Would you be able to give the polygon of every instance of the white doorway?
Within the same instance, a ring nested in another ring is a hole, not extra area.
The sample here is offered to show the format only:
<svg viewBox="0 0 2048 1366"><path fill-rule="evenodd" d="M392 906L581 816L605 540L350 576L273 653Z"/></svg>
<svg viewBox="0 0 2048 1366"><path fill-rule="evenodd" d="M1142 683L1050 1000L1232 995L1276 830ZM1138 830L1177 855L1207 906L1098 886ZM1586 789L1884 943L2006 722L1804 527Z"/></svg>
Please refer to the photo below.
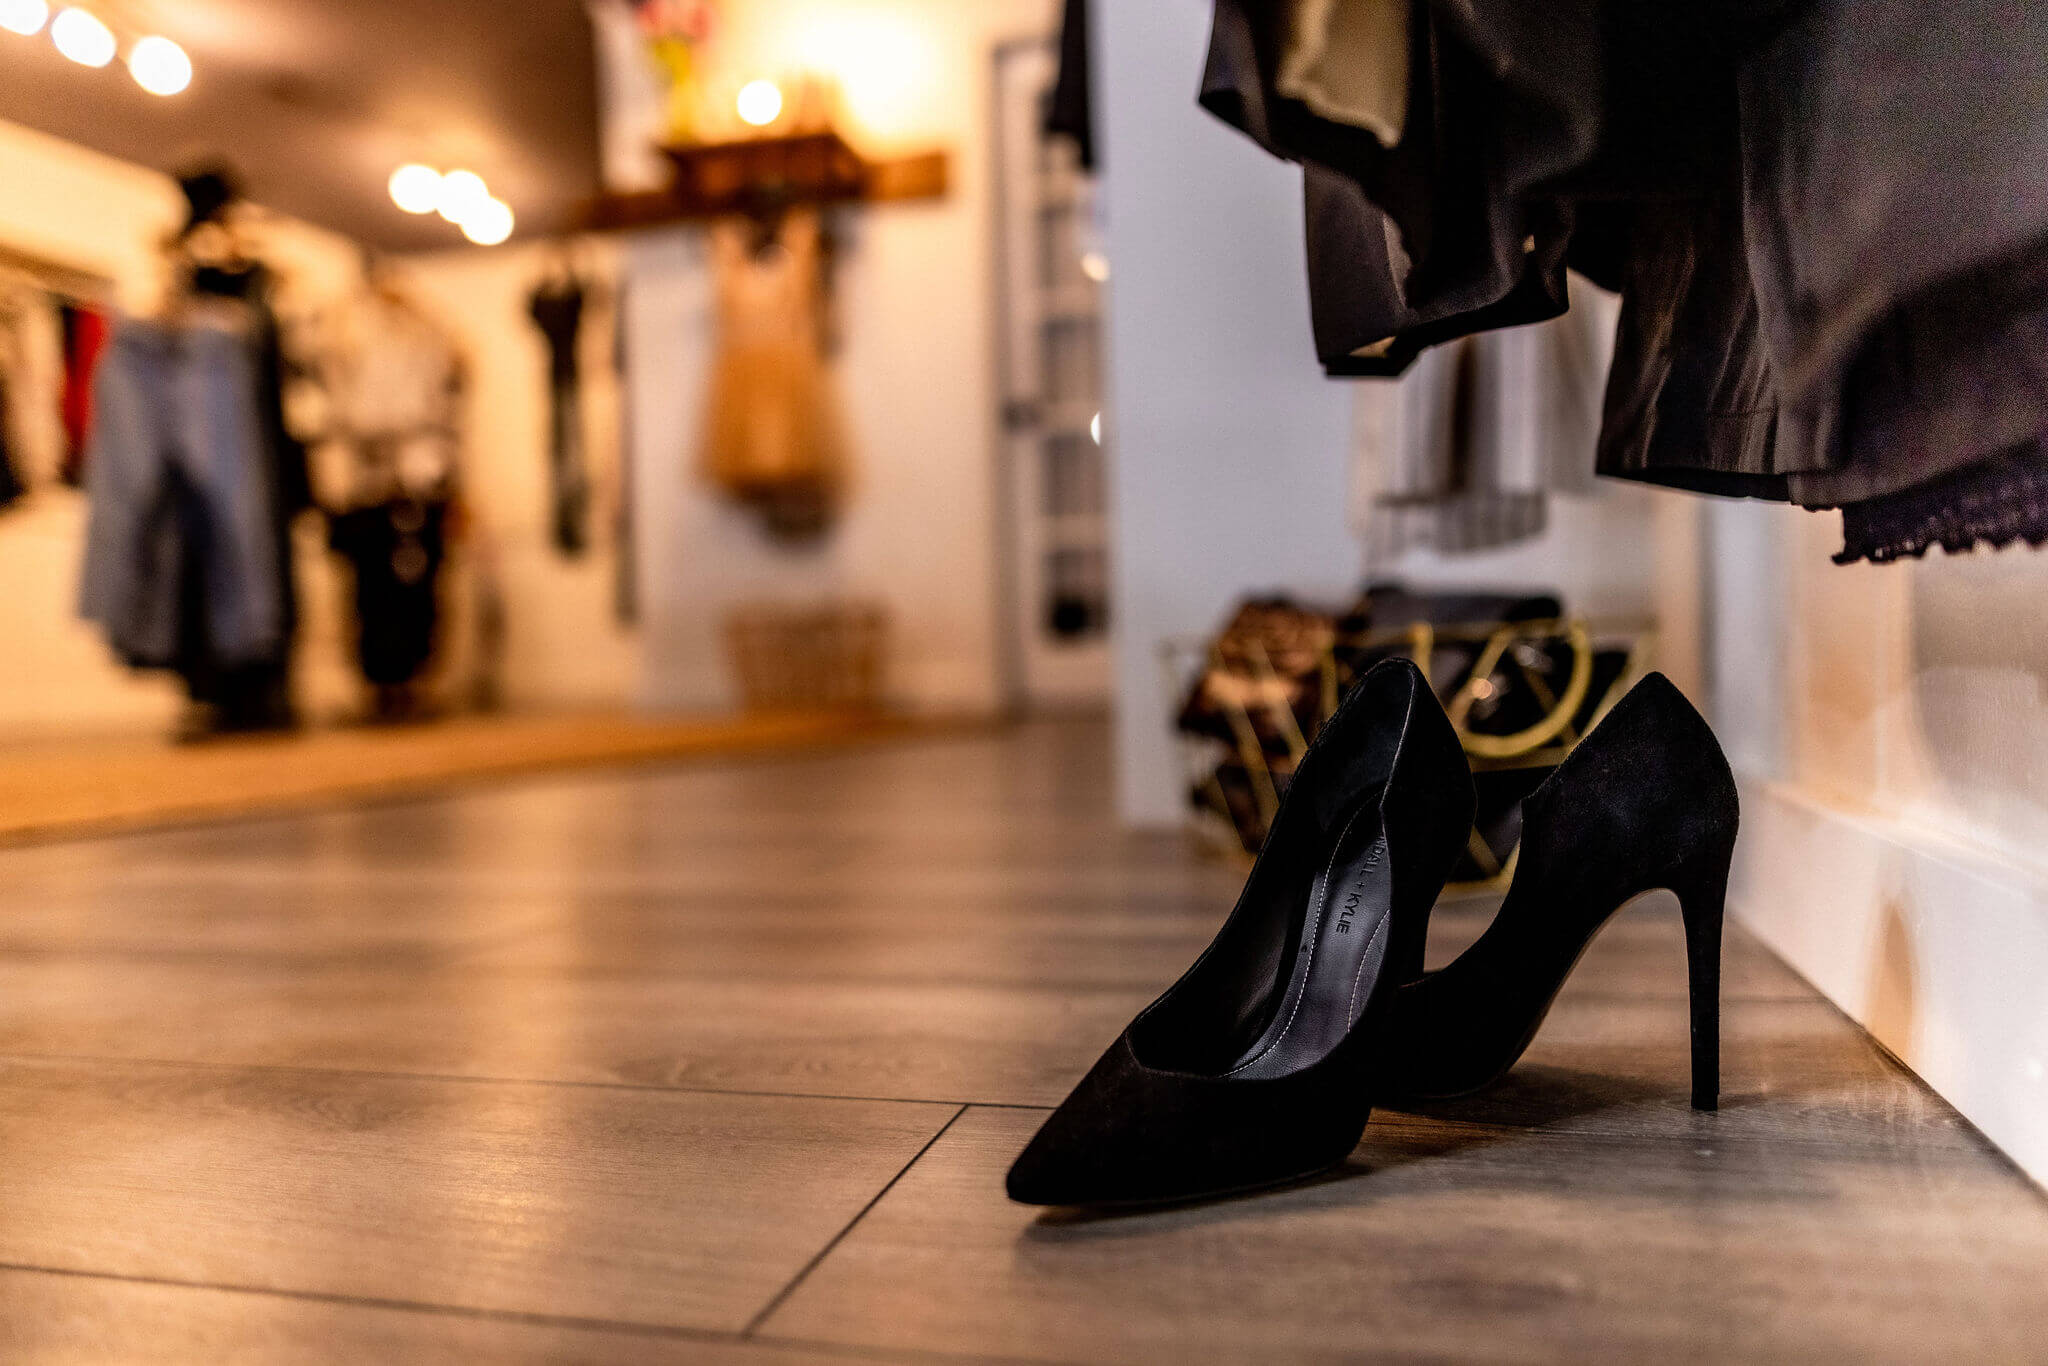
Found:
<svg viewBox="0 0 2048 1366"><path fill-rule="evenodd" d="M1031 42L1001 46L996 53L995 99L1002 459L1004 623L1009 688L1014 702L1028 710L1106 704L1109 696L1109 534L1103 394L1102 287L1110 269L1096 230L1096 188L1068 140L1044 135L1044 109L1057 73L1057 56L1050 44Z"/></svg>

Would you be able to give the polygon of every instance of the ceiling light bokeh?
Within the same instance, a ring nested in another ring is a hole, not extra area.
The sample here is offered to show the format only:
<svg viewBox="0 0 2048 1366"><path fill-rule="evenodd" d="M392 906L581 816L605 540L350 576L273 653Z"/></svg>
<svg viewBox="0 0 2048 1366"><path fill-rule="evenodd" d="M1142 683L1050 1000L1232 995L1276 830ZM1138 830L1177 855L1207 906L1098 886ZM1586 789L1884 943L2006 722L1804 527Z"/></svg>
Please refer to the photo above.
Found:
<svg viewBox="0 0 2048 1366"><path fill-rule="evenodd" d="M98 68L108 65L116 54L116 41L110 29L94 15L78 8L68 8L59 12L50 23L50 35L59 52L71 61L90 67Z"/></svg>
<svg viewBox="0 0 2048 1366"><path fill-rule="evenodd" d="M742 121L754 127L765 127L773 123L781 115L784 105L784 98L780 89L774 82L763 79L749 82L739 90L737 98L737 112Z"/></svg>
<svg viewBox="0 0 2048 1366"><path fill-rule="evenodd" d="M409 214L421 215L435 212L439 207L443 181L441 174L431 167L416 162L399 166L391 175L387 186L390 196L398 208Z"/></svg>
<svg viewBox="0 0 2048 1366"><path fill-rule="evenodd" d="M471 207L460 223L464 236L471 242L481 246L495 246L509 239L514 227L514 215L509 206L494 198L487 198Z"/></svg>
<svg viewBox="0 0 2048 1366"><path fill-rule="evenodd" d="M441 177L435 206L438 213L449 222L461 224L476 207L490 198L488 187L481 177L469 170L457 169L448 172Z"/></svg>
<svg viewBox="0 0 2048 1366"><path fill-rule="evenodd" d="M0 29L24 36L31 36L41 31L49 16L49 7L45 0L0 0Z"/></svg>
<svg viewBox="0 0 2048 1366"><path fill-rule="evenodd" d="M131 75L144 90L160 96L174 95L189 87L194 70L189 58L179 45L167 38L151 35L138 39L129 51L128 64Z"/></svg>

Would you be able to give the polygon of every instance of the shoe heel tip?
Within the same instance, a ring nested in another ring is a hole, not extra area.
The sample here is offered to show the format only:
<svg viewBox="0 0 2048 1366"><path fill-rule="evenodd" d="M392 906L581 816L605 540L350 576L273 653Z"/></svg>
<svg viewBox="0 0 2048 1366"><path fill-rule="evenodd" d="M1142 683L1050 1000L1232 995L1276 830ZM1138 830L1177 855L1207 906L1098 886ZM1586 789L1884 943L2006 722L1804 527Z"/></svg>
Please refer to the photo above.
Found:
<svg viewBox="0 0 2048 1366"><path fill-rule="evenodd" d="M1708 1112L1716 1111L1718 1107L1718 1096L1713 1094L1695 1094L1692 1098L1692 1107L1696 1110Z"/></svg>

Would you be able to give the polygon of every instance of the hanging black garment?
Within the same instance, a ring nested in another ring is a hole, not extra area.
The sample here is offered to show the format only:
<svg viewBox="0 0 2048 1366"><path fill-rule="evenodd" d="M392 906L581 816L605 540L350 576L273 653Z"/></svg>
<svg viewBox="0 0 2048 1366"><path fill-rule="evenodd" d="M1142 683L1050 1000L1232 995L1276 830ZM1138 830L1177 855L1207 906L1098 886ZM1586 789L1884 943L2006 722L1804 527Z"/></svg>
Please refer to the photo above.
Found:
<svg viewBox="0 0 2048 1366"><path fill-rule="evenodd" d="M1815 27L1825 7L1842 23L1853 8L1881 30L1890 0L1853 0L1833 7L1801 6L1794 22L1757 50L1726 49L1718 85L1697 89L1691 143L1699 183L1635 200L1622 284L1625 303L1598 462L1600 472L1696 490L1832 508L1910 490L2022 445L2048 430L2048 377L2037 358L2048 353L2048 244L1984 257L2005 236L1930 203L1918 170L1897 164L1907 152L1930 163L1942 155L1920 137L1896 71L1870 87L1868 70L1851 77L1829 44L1867 45L1867 34L1826 36ZM1986 193L1978 171L1947 164L1934 193L1958 204ZM1954 148L1980 168L2004 166L1986 134L1961 129ZM1943 237L1939 281L1917 287L1931 254L1907 249L1929 232ZM1893 59L1951 41L1900 35L1887 51ZM1973 91L1966 110L1937 110L1937 125L1981 124ZM1860 236L1886 245L1856 253L1843 244ZM2026 200L2003 193L1994 221ZM2019 81L2039 88L2048 109L2048 81L2030 73ZM2027 123L2010 108L2000 136ZM1812 69L1812 83L1788 75Z"/></svg>
<svg viewBox="0 0 2048 1366"><path fill-rule="evenodd" d="M4 438L0 438L0 510L10 506L25 494L26 488L16 470L11 457L6 451Z"/></svg>
<svg viewBox="0 0 2048 1366"><path fill-rule="evenodd" d="M1567 307L1566 266L1616 290L1632 267L1639 201L1679 203L1721 193L1735 174L1734 63L1768 28L1775 2L1734 3L1676 14L1593 2L1534 7L1503 1L1417 4L1413 9L1406 127L1397 146L1386 148L1371 134L1321 118L1274 91L1278 6L1218 0L1201 103L1273 152L1305 163L1309 268L1318 353L1330 374L1399 374L1423 347L1481 330L1552 318ZM1663 285L1667 296L1684 292L1679 279Z"/></svg>
<svg viewBox="0 0 2048 1366"><path fill-rule="evenodd" d="M637 539L634 532L635 521L636 483L632 450L633 415L629 375L625 284L614 285L612 296L613 329L612 376L618 398L618 426L617 495L613 512L614 559L613 574L613 618L622 625L635 625L639 618Z"/></svg>
<svg viewBox="0 0 2048 1366"><path fill-rule="evenodd" d="M1937 546L1954 555L1980 547L2002 548L2019 541L2036 548L2048 543L2048 442L2035 442L1903 491L1843 506L1844 549L1833 558L1839 565L1866 559L1877 564L1918 557Z"/></svg>
<svg viewBox="0 0 2048 1366"><path fill-rule="evenodd" d="M1562 307L1562 264L1622 291L1625 302L1597 463L1602 473L1702 491L1845 509L1846 557L1894 558L1942 545L2028 540L2035 478L2027 457L2048 431L2048 177L2048 7L2005 0L1958 0L1935 25L1909 0L1737 0L1674 8L1601 3L1530 8L1495 0L1419 0L1412 6L1409 117L1397 147L1325 120L1275 93L1275 57L1283 6L1219 0L1202 102L1277 153L1307 163L1309 262L1318 353L1331 373L1398 373L1423 346ZM1519 225L1522 262L1504 248Z"/></svg>
<svg viewBox="0 0 2048 1366"><path fill-rule="evenodd" d="M1566 311L1565 235L1553 232L1529 239L1536 245L1522 254L1522 272L1510 281L1491 271L1469 288L1439 293L1426 307L1411 307L1402 286L1403 257L1394 223L1368 199L1356 180L1310 161L1303 166L1311 313L1317 353L1330 376L1395 376L1404 372L1424 348L1480 331L1554 318Z"/></svg>
<svg viewBox="0 0 2048 1366"><path fill-rule="evenodd" d="M1899 303L1880 320L1827 399L1811 406L1786 405L1780 449L1833 460L1827 467L1790 478L1790 499L1811 508L1841 506L1909 491L2048 436L2048 267L2048 244L1955 276Z"/></svg>
<svg viewBox="0 0 2048 1366"><path fill-rule="evenodd" d="M1728 179L1695 195L1666 195L1627 207L1628 244L1621 275L1622 305L1596 457L1598 473L1708 493L1785 499L1786 475L1777 463L1778 396L1760 335L1757 305L1741 237L1741 204L1730 161Z"/></svg>
<svg viewBox="0 0 2048 1366"><path fill-rule="evenodd" d="M1059 44L1059 66L1056 83L1047 107L1044 128L1048 134L1066 136L1074 142L1082 169L1093 172L1097 165L1090 63L1089 0L1065 0Z"/></svg>
<svg viewBox="0 0 2048 1366"><path fill-rule="evenodd" d="M438 624L438 578L445 558L447 503L400 499L339 514L330 519L330 545L353 566L358 658L365 679L380 687L396 688L414 681L432 657Z"/></svg>
<svg viewBox="0 0 2048 1366"><path fill-rule="evenodd" d="M1747 228L1767 336L1787 404L1797 411L1830 405L1847 370L1896 309L1983 267L2048 248L2048 7L2019 0L1951 0L1931 23L1928 7L1908 0L1809 0L1791 23L1742 65L1740 85Z"/></svg>
<svg viewBox="0 0 2048 1366"><path fill-rule="evenodd" d="M585 303L583 288L573 280L543 285L530 299L530 313L545 338L549 356L551 529L555 545L564 555L578 556L587 548L590 483L584 451L577 345Z"/></svg>
<svg viewBox="0 0 2048 1366"><path fill-rule="evenodd" d="M0 510L10 506L25 494L26 486L19 474L15 464L10 441L11 420L10 403L15 401L4 376L0 376Z"/></svg>
<svg viewBox="0 0 2048 1366"><path fill-rule="evenodd" d="M1588 3L1543 7L1540 17L1521 5L1416 6L1411 30L1406 126L1396 147L1384 147L1372 133L1321 118L1273 89L1278 40L1276 7L1247 0L1218 0L1200 102L1268 150L1305 164L1311 285L1319 358L1332 374L1399 374L1424 346L1479 330L1556 317L1567 305L1564 270L1573 214L1544 188L1591 157L1598 128L1598 44ZM1516 42L1532 46L1542 60L1503 60Z"/></svg>

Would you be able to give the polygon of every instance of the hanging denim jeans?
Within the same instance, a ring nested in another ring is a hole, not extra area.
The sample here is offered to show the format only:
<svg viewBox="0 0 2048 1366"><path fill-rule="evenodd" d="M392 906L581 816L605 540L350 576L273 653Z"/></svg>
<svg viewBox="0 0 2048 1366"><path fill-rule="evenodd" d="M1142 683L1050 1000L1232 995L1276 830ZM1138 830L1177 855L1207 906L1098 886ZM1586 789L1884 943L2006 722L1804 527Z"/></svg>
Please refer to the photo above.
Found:
<svg viewBox="0 0 2048 1366"><path fill-rule="evenodd" d="M178 328L126 320L119 325L95 378L95 422L87 468L90 509L80 601L80 615L101 625L117 653L136 667L180 667L197 639L214 664L223 668L275 660L284 645L284 606L280 591L273 462L267 458L254 345L241 331L211 324Z"/></svg>

